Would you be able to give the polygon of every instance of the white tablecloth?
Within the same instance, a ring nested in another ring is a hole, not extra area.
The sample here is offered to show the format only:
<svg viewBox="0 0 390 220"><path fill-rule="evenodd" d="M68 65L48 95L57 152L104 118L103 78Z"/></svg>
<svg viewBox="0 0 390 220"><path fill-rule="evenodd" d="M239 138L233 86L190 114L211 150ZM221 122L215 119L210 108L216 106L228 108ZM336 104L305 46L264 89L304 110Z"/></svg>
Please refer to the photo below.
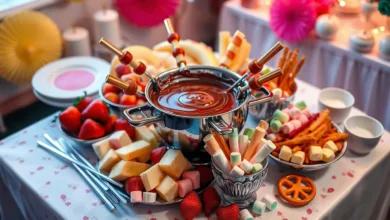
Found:
<svg viewBox="0 0 390 220"><path fill-rule="evenodd" d="M54 115L36 123L5 139L0 141L0 176L5 185L0 180L0 190L6 188L15 200L23 216L27 219L70 219L74 220L103 219L140 219L157 220L168 219L172 220L182 219L180 213L178 205L159 206L141 205L133 205L123 206L115 213L110 213L76 172L54 156L36 146L36 140L44 140L42 135L46 132L55 137L61 136L57 123L52 122ZM297 220L314 219L357 219L361 220L384 219L390 202L390 193L389 189L390 179L390 134L385 132L378 146L368 155L363 157L354 155L348 152L338 161L329 168L321 171L306 174L314 180L317 188L317 195L311 203L304 207L292 207L284 203L278 198L279 205L276 210L267 213L257 219ZM282 168L271 162L265 183L257 193L260 199L265 193L277 197L277 189L275 185L281 176L297 171ZM305 100L312 111L317 111L318 89L298 80L300 88L297 94L297 100ZM16 219L16 215L9 209L10 200L2 192L0 201L3 219ZM83 148L83 152L90 161L95 162L96 158L90 149ZM365 114L355 108L351 110L351 115ZM256 123L249 118L246 126L254 127ZM206 219L203 214L196 219Z"/></svg>
<svg viewBox="0 0 390 220"><path fill-rule="evenodd" d="M359 17L351 17L350 16L340 18L341 27L334 41L330 42L317 39L312 36L297 45L289 45L294 48L301 47L301 54L307 55L307 59L299 76L299 78L311 84L321 88L328 87L338 87L343 88L351 92L355 98L355 106L370 115L381 121L386 129L390 131L390 62L380 59L378 54L378 42L372 52L364 55L350 50L348 44L349 37L355 28L361 27ZM249 10L241 7L238 1L234 0L225 3L222 10L219 27L220 30L226 30L234 33L235 30L239 30L246 34L246 37L252 45L251 57L259 57L272 47L278 40L268 25L269 17L268 8L261 8L254 10ZM378 23L383 22L383 17L376 14L373 19ZM269 64L271 66L277 66L277 59L272 59ZM381 34L376 35L376 42L380 41Z"/></svg>

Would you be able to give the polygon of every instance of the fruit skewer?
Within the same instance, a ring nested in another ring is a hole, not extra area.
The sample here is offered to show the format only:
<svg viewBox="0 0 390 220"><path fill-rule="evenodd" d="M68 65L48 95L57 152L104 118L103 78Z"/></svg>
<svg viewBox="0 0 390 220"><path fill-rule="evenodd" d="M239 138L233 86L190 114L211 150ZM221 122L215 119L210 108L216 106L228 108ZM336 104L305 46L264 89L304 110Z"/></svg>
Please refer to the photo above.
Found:
<svg viewBox="0 0 390 220"><path fill-rule="evenodd" d="M185 55L185 51L180 47L179 43L180 39L180 35L177 33L175 31L169 18L168 18L164 20L165 27L168 33L168 37L167 40L172 46L172 54L175 58L180 71L182 71L186 69L186 61L184 57Z"/></svg>

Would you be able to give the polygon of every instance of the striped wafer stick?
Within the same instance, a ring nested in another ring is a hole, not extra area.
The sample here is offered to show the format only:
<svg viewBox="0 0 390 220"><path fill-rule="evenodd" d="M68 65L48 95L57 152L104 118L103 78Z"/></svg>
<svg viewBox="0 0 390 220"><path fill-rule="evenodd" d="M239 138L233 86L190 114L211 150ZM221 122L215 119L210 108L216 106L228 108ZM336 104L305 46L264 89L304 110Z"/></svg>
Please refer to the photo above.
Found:
<svg viewBox="0 0 390 220"><path fill-rule="evenodd" d="M164 22L165 26L168 33L169 34L167 40L172 46L172 55L175 57L178 67L183 68L186 64L185 57L184 59L185 54L184 50L181 48L179 44L180 38L179 34L174 31L171 21L168 17L167 19L164 20Z"/></svg>
<svg viewBox="0 0 390 220"><path fill-rule="evenodd" d="M229 67L240 48L245 37L245 34L237 30L233 36L232 40L229 44L226 53L222 59L220 66L226 68L228 68Z"/></svg>

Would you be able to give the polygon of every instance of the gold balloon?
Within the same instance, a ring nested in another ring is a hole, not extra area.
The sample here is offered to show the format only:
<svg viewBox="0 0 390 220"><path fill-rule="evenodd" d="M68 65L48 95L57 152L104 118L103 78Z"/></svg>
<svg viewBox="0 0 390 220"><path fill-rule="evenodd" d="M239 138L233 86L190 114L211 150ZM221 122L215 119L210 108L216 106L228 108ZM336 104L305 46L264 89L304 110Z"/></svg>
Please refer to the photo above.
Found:
<svg viewBox="0 0 390 220"><path fill-rule="evenodd" d="M3 21L0 25L0 76L11 82L18 83L23 83L30 82L34 74L38 69L46 64L61 58L62 48L62 41L61 34L56 24L51 19L41 12L31 11L25 11L6 18Z"/></svg>

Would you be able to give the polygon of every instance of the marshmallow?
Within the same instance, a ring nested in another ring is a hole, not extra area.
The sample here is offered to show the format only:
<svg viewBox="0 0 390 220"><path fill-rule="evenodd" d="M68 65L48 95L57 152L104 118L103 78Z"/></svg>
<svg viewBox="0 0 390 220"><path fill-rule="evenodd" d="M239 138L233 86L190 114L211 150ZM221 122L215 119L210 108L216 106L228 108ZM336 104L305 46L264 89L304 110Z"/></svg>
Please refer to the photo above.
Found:
<svg viewBox="0 0 390 220"><path fill-rule="evenodd" d="M240 211L240 220L254 220L253 216L251 214L247 209L244 209Z"/></svg>
<svg viewBox="0 0 390 220"><path fill-rule="evenodd" d="M267 144L267 139L263 138L262 138L258 145L256 150L255 153L259 151L263 146Z"/></svg>
<svg viewBox="0 0 390 220"><path fill-rule="evenodd" d="M213 134L210 134L206 135L203 139L203 141L207 144L208 148L207 152L208 150L209 154L210 152L214 152L214 153L210 155L212 155L219 150L221 150L219 144L215 138Z"/></svg>
<svg viewBox="0 0 390 220"><path fill-rule="evenodd" d="M267 208L272 211L273 210L277 207L277 202L275 198L267 194L267 195L264 196L262 200L262 202L264 202Z"/></svg>
<svg viewBox="0 0 390 220"><path fill-rule="evenodd" d="M279 88L276 88L272 90L273 95L273 99L275 100L279 100L283 95L283 91Z"/></svg>
<svg viewBox="0 0 390 220"><path fill-rule="evenodd" d="M245 160L243 160L239 166L239 167L245 171L245 173L250 173L252 171L253 167L253 166L249 161Z"/></svg>
<svg viewBox="0 0 390 220"><path fill-rule="evenodd" d="M244 135L240 135L239 138L239 150L241 155L245 154L246 148L247 150L248 142L248 136Z"/></svg>
<svg viewBox="0 0 390 220"><path fill-rule="evenodd" d="M294 107L290 109L289 115L291 119L298 119L301 114L300 110L298 108Z"/></svg>
<svg viewBox="0 0 390 220"><path fill-rule="evenodd" d="M255 163L253 164L252 173L256 173L263 169L263 168L262 164L258 163Z"/></svg>
<svg viewBox="0 0 390 220"><path fill-rule="evenodd" d="M290 115L290 110L291 109L286 108L281 111L284 112L286 114ZM290 116L290 117L291 117L292 116Z"/></svg>
<svg viewBox="0 0 390 220"><path fill-rule="evenodd" d="M328 162L334 159L335 157L335 153L330 149L326 148L322 148L322 161L327 162Z"/></svg>
<svg viewBox="0 0 390 220"><path fill-rule="evenodd" d="M192 183L190 179L184 179L180 180L176 182L178 185L178 195L182 198L183 198L187 195L193 190L192 185Z"/></svg>
<svg viewBox="0 0 390 220"><path fill-rule="evenodd" d="M143 192L143 202L149 203L153 203L157 200L156 199L157 194L153 192Z"/></svg>
<svg viewBox="0 0 390 220"><path fill-rule="evenodd" d="M250 162L253 163L262 163L263 160L268 157L271 152L276 149L276 148L275 144L271 141L268 140L266 144L253 156Z"/></svg>
<svg viewBox="0 0 390 220"><path fill-rule="evenodd" d="M223 172L228 173L230 172L231 168L229 161L228 161L223 152L220 148L216 153L212 156L214 161L216 164Z"/></svg>
<svg viewBox="0 0 390 220"><path fill-rule="evenodd" d="M310 146L309 151L309 159L312 161L321 161L322 159L323 154L322 153L322 148L319 146Z"/></svg>
<svg viewBox="0 0 390 220"><path fill-rule="evenodd" d="M272 121L271 119L270 127L272 132L279 132L282 126L282 123L278 120L273 119Z"/></svg>
<svg viewBox="0 0 390 220"><path fill-rule="evenodd" d="M290 161L290 160L292 156L292 149L290 147L283 145L279 153L279 158L285 161Z"/></svg>
<svg viewBox="0 0 390 220"><path fill-rule="evenodd" d="M289 105L288 103L288 108L290 109L296 106L295 105L294 103L290 103Z"/></svg>
<svg viewBox="0 0 390 220"><path fill-rule="evenodd" d="M307 108L307 106L305 102L303 101L298 101L300 102L296 102L295 105L299 110L303 110Z"/></svg>
<svg viewBox="0 0 390 220"><path fill-rule="evenodd" d="M118 149L127 145L131 144L132 142L132 141L126 132L127 131L121 130L113 133L109 138L109 142L114 149Z"/></svg>
<svg viewBox="0 0 390 220"><path fill-rule="evenodd" d="M293 123L290 122L292 121L288 122L282 125L281 130L283 134L288 134L294 130L295 128Z"/></svg>
<svg viewBox="0 0 390 220"><path fill-rule="evenodd" d="M279 135L278 133L268 133L270 134L266 134L268 135L266 136L268 140L275 141L276 139Z"/></svg>
<svg viewBox="0 0 390 220"><path fill-rule="evenodd" d="M268 122L264 121L265 120L260 120L259 125L258 123L258 127L260 127L264 129L265 130L267 130L269 126Z"/></svg>
<svg viewBox="0 0 390 220"><path fill-rule="evenodd" d="M133 203L142 202L143 200L143 198L142 191L133 191L130 193L131 199L131 203Z"/></svg>
<svg viewBox="0 0 390 220"><path fill-rule="evenodd" d="M305 157L305 152L301 151L296 151L298 152L293 153L291 160L291 162L296 164L301 165L303 164Z"/></svg>
<svg viewBox="0 0 390 220"><path fill-rule="evenodd" d="M301 127L302 125L300 121L298 120L292 120L288 123L292 123L294 127L294 129L297 129Z"/></svg>
<svg viewBox="0 0 390 220"><path fill-rule="evenodd" d="M278 120L283 123L288 122L290 118L288 114L285 113L278 109L274 112L273 116L273 120L274 119Z"/></svg>
<svg viewBox="0 0 390 220"><path fill-rule="evenodd" d="M183 179L190 179L192 184L192 188L195 189L201 188L200 187L200 175L199 171L187 171L185 172L184 172L182 176L183 176Z"/></svg>
<svg viewBox="0 0 390 220"><path fill-rule="evenodd" d="M312 116L311 112L307 109L305 109L301 111L301 114L305 115L308 119Z"/></svg>
<svg viewBox="0 0 390 220"><path fill-rule="evenodd" d="M338 150L337 146L336 145L333 141L329 140L331 141L327 141L323 147L323 148L327 148L331 150L336 153Z"/></svg>
<svg viewBox="0 0 390 220"><path fill-rule="evenodd" d="M265 212L266 206L267 205L263 202L257 200L253 203L252 208L252 212L257 213L255 214L261 215Z"/></svg>
<svg viewBox="0 0 390 220"><path fill-rule="evenodd" d="M231 152L239 152L239 145L238 136L238 132L237 128L234 128L233 132L232 133L228 135L229 143L230 148Z"/></svg>
<svg viewBox="0 0 390 220"><path fill-rule="evenodd" d="M299 116L299 121L300 121L302 125L308 122L308 119L306 115L302 114Z"/></svg>
<svg viewBox="0 0 390 220"><path fill-rule="evenodd" d="M240 165L241 163L241 154L238 152L232 152L230 155L230 161L232 166Z"/></svg>
<svg viewBox="0 0 390 220"><path fill-rule="evenodd" d="M237 166L234 166L230 172L229 175L237 177L244 176L245 173L244 170L243 170Z"/></svg>
<svg viewBox="0 0 390 220"><path fill-rule="evenodd" d="M243 135L244 135L248 136L248 140L251 140L254 133L254 130L249 128L246 128L243 133Z"/></svg>

